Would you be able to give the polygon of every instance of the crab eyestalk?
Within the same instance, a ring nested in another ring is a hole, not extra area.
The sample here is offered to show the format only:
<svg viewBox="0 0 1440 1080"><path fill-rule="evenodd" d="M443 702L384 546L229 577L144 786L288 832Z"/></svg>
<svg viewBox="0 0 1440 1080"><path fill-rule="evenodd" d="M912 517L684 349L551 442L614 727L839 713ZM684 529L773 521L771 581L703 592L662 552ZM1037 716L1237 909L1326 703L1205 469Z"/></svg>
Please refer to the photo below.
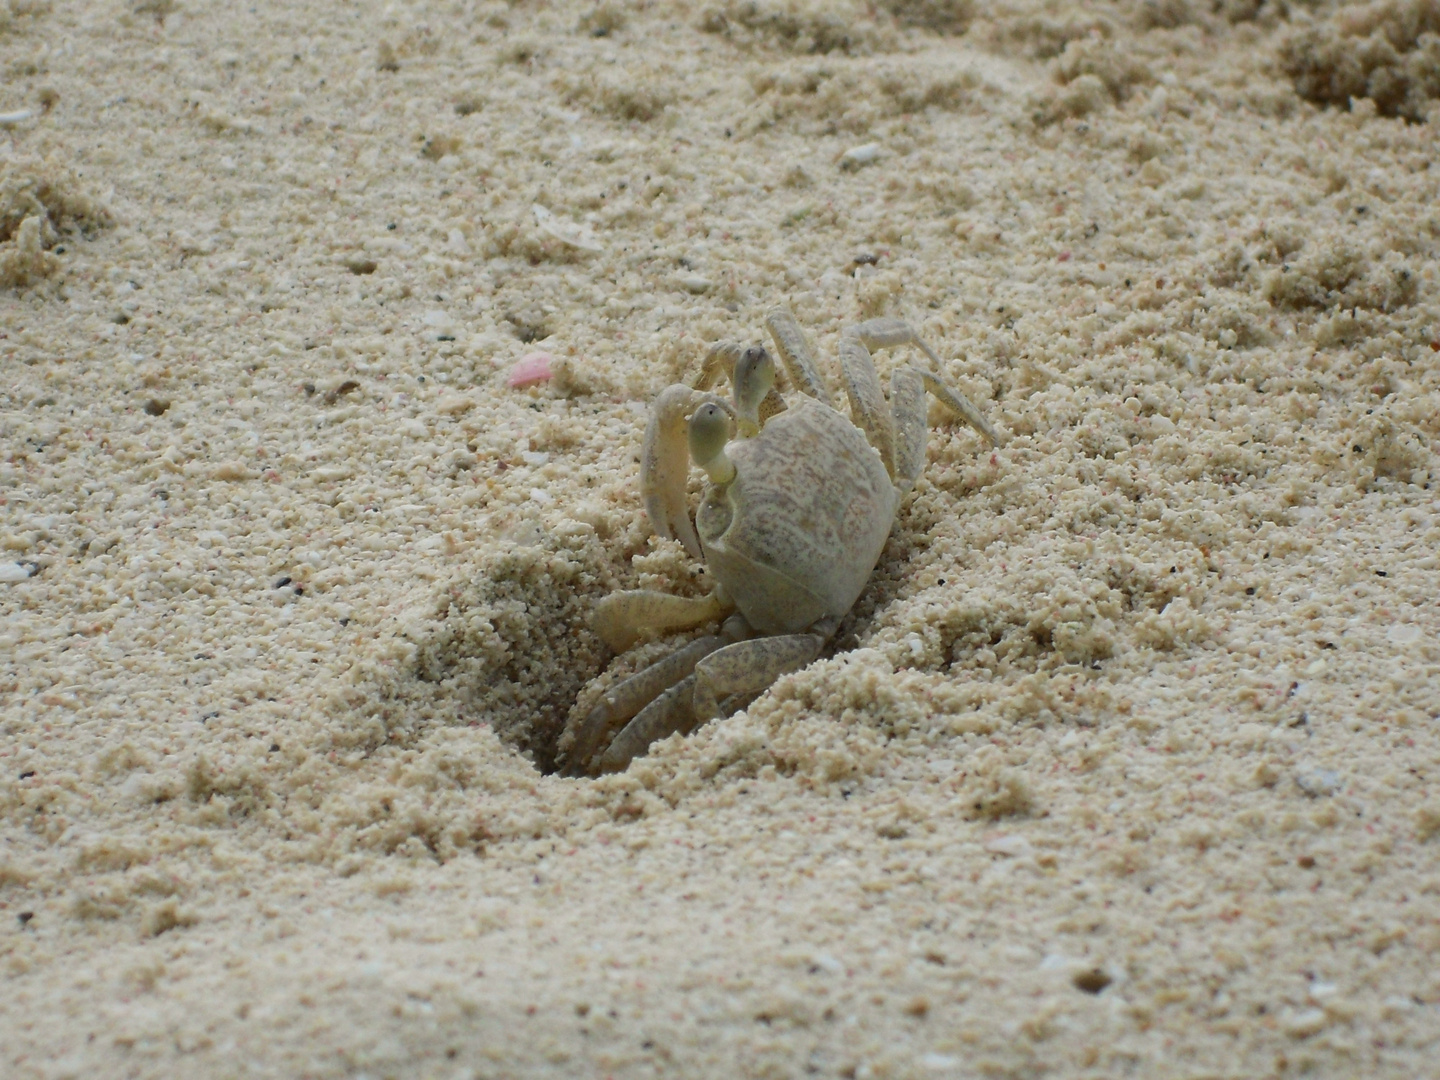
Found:
<svg viewBox="0 0 1440 1080"><path fill-rule="evenodd" d="M725 446L729 438L729 421L725 411L713 402L702 404L695 412L689 423L688 435L691 459L707 473L712 483L725 486L734 480L736 473L735 466L725 452Z"/></svg>
<svg viewBox="0 0 1440 1080"><path fill-rule="evenodd" d="M759 412L761 405L775 384L776 372L774 361L763 347L755 346L747 349L735 365L733 379L738 431L743 437L752 437L758 434L761 426Z"/></svg>

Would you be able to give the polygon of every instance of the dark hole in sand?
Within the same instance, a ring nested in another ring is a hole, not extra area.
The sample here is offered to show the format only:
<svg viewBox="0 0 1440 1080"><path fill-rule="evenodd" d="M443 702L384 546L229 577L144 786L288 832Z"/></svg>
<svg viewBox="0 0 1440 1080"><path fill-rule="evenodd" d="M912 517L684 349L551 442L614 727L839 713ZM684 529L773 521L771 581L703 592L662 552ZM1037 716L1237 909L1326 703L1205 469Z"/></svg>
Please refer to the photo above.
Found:
<svg viewBox="0 0 1440 1080"><path fill-rule="evenodd" d="M442 600L434 622L419 643L415 674L424 681L441 684L442 693L453 700L463 722L489 724L499 737L531 760L543 774L555 772L557 743L580 690L601 671L612 655L589 626L595 603L617 586L616 567L595 534L580 527L565 535L541 534L537 528L480 562L471 578L453 583Z"/></svg>

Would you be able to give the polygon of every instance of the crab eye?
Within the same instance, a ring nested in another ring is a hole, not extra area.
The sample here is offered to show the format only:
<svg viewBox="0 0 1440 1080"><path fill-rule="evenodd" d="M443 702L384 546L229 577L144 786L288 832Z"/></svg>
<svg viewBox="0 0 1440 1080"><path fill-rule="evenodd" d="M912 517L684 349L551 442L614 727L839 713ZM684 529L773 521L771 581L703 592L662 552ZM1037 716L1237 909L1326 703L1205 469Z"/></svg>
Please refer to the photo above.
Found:
<svg viewBox="0 0 1440 1080"><path fill-rule="evenodd" d="M689 442L693 458L701 464L713 458L717 452L722 450L728 438L728 418L718 406L712 403L706 403L695 411L689 425Z"/></svg>
<svg viewBox="0 0 1440 1080"><path fill-rule="evenodd" d="M747 349L736 365L733 380L734 392L741 436L752 436L760 430L759 413L760 405L775 384L776 374L774 362L764 348L759 346Z"/></svg>
<svg viewBox="0 0 1440 1080"><path fill-rule="evenodd" d="M729 419L723 409L709 401L696 410L689 423L689 442L692 459L710 474L712 480L718 483L727 483L733 478L734 470L723 450L729 437Z"/></svg>

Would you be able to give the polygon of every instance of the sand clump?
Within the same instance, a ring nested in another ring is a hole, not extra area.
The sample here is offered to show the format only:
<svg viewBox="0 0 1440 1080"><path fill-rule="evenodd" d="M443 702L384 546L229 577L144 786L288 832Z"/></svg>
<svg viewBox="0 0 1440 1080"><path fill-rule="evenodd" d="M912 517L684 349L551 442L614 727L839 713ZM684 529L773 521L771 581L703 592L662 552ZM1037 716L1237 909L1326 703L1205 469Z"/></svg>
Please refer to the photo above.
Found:
<svg viewBox="0 0 1440 1080"><path fill-rule="evenodd" d="M18 4L0 8L1 113L27 116L0 129L0 986L0 1073L11 1075L634 1076L1418 1075L1435 1057L1440 993L1434 970L1439 682L1440 182L1434 164L1433 5L700 2L606 3L427 5L317 13L289 5ZM649 532L636 487L648 403L720 339L756 340L776 304L794 309L831 377L841 327L880 314L909 318L1007 439L993 451L936 412L927 461L869 585L824 656L726 719L660 743L622 775L575 781L552 772L566 718L676 639L611 656L588 624L594 602L616 587L702 593L704 569Z"/></svg>
<svg viewBox="0 0 1440 1080"><path fill-rule="evenodd" d="M103 205L85 192L80 180L69 170L52 162L24 156L0 160L0 287L11 288L33 286L57 273L63 264L54 249L64 234L89 234L109 223L110 217Z"/></svg>
<svg viewBox="0 0 1440 1080"><path fill-rule="evenodd" d="M1303 98L1320 104L1347 107L1353 99L1370 100L1380 114L1422 123L1440 96L1440 5L1433 0L1384 0L1378 3L1348 7L1324 21L1303 27L1285 41L1281 51L1282 65Z"/></svg>

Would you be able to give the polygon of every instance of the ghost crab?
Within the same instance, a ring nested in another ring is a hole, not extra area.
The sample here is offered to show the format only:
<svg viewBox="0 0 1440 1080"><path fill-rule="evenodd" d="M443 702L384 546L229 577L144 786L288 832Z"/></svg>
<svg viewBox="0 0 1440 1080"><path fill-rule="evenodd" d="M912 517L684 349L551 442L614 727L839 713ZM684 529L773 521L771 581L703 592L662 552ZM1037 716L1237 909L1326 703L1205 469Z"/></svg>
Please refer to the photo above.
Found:
<svg viewBox="0 0 1440 1080"><path fill-rule="evenodd" d="M645 434L641 473L643 503L654 530L705 562L716 584L709 596L690 598L646 590L612 593L597 606L596 629L616 653L627 650L645 629L675 630L719 621L719 631L693 641L612 688L561 740L562 767L570 776L619 771L657 740L722 715L722 701L741 701L766 689L776 678L815 660L861 593L879 559L902 499L925 466L927 391L994 445L999 437L976 406L929 371L905 365L894 368L888 406L869 350L913 344L938 366L939 358L903 320L881 317L844 330L838 350L853 422L836 409L803 332L790 311L781 309L766 317L767 327L797 395L787 402L777 390L777 367L765 349L724 342L713 347L694 385L672 384L656 400ZM685 493L692 459L709 477L692 525ZM723 375L733 386L733 403L709 391Z"/></svg>

